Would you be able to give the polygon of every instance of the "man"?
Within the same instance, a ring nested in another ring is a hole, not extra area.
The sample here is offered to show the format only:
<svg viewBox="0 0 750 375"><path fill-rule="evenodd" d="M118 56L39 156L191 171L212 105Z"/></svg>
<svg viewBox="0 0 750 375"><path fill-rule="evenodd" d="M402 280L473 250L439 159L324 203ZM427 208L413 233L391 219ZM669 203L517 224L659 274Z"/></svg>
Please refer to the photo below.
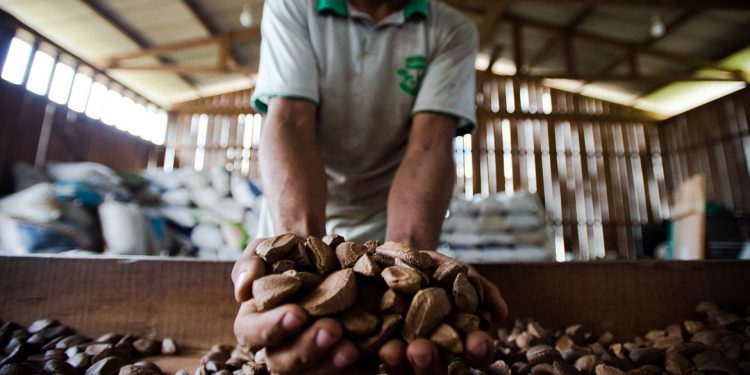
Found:
<svg viewBox="0 0 750 375"><path fill-rule="evenodd" d="M336 233L359 242L375 239L405 243L420 249L435 249L442 221L454 187L455 169L452 154L452 137L471 131L476 122L474 102L475 88L474 63L477 51L477 32L473 22L445 4L423 0L316 0L268 0L264 7L259 77L252 101L257 110L267 113L261 136L260 167L268 217L272 227L265 235L292 232L302 236ZM286 305L264 313L256 313L251 303L243 303L234 326L239 340L255 347L268 347L268 363L271 370L299 373L310 370L327 373L351 365L359 356L352 342L341 340L341 326L331 319L322 319L305 328L306 314L298 306ZM436 347L424 339L408 344L395 340L386 344L379 354L391 373L413 369L418 373L439 373L445 370ZM251 281L264 274L260 263L254 253L255 243L251 244L232 272L237 301L249 301ZM491 357L491 340L485 333L476 333L467 338L467 357L480 367ZM508 313L497 289L484 280L498 319ZM434 253L437 262L445 259Z"/></svg>

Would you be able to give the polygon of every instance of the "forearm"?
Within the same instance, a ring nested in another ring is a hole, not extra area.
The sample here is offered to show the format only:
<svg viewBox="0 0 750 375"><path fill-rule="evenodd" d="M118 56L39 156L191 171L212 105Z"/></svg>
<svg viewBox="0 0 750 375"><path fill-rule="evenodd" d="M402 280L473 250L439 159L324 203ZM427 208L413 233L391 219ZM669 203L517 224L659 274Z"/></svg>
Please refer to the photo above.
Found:
<svg viewBox="0 0 750 375"><path fill-rule="evenodd" d="M279 233L290 232L305 236L309 235L324 236L325 230L326 179L322 160L315 139L315 107L310 103L297 103L280 99L272 99L267 116L262 128L259 155L260 170L263 189L274 224L275 230Z"/></svg>
<svg viewBox="0 0 750 375"><path fill-rule="evenodd" d="M422 249L435 249L446 210L451 197L455 182L455 168L452 152L452 140L455 130L455 121L445 124L439 124L430 130L431 134L425 137L414 137L413 131L406 156L398 169L389 193L387 208L387 223L386 240L407 243L414 247ZM437 119L438 122L446 119Z"/></svg>

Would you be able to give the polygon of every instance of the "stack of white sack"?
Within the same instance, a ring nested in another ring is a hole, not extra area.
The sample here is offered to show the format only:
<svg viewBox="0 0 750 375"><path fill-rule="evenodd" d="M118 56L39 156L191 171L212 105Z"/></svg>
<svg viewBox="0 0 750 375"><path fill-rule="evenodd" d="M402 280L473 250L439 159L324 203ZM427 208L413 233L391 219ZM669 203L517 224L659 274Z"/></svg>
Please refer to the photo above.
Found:
<svg viewBox="0 0 750 375"><path fill-rule="evenodd" d="M503 193L483 198L477 197L473 200L468 200L460 196L454 197L450 204L447 217L442 228L441 239L441 250L464 260L476 262L523 261L540 261L552 259L553 251L545 217L545 211L537 196L524 192L507 194Z"/></svg>
<svg viewBox="0 0 750 375"><path fill-rule="evenodd" d="M254 238L257 231L258 221L258 211L260 191L257 186L236 172L227 170L222 167L216 167L204 172L185 167L172 172L166 172L160 169L150 169L145 172L145 176L154 184L162 189L160 212L171 224L181 229L181 233L187 236L190 242L197 250L196 256L206 259L236 259L240 255L250 238Z"/></svg>
<svg viewBox="0 0 750 375"><path fill-rule="evenodd" d="M255 236L258 222L256 204L261 191L255 185L239 174L220 167L202 173L186 168L171 172L155 169L143 171L118 173L99 163L50 163L45 170L35 169L25 164L18 164L13 169L15 192L0 199L0 253L24 254L33 253L53 253L125 255L197 256L212 259L235 259L240 255L249 239Z"/></svg>

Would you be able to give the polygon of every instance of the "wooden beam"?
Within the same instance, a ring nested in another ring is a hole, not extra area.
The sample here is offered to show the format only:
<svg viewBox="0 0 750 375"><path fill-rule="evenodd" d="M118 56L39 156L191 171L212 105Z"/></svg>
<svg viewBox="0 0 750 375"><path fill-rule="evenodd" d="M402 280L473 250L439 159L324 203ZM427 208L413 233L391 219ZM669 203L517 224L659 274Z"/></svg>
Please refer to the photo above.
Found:
<svg viewBox="0 0 750 375"><path fill-rule="evenodd" d="M508 0L504 0L500 1L494 2L488 8L482 21L479 26L479 39L480 47L487 43L489 38L491 38L492 34L508 4Z"/></svg>
<svg viewBox="0 0 750 375"><path fill-rule="evenodd" d="M206 29L212 37L221 33L220 27L208 16L200 4L195 0L183 0L183 3L189 8L191 12ZM237 65L246 65L248 62L243 59L235 47L236 46L230 46L229 52L232 59Z"/></svg>
<svg viewBox="0 0 750 375"><path fill-rule="evenodd" d="M226 40L230 42L249 38L260 37L260 29L256 26L255 28L247 29L231 32L220 33L213 36L185 41L173 43L156 47L146 48L140 51L114 56L110 58L111 63L115 63L126 60L148 56L156 56L171 53L178 51L207 45L214 44L219 44Z"/></svg>
<svg viewBox="0 0 750 375"><path fill-rule="evenodd" d="M96 0L82 0L83 3L87 5L96 13L116 29L122 33L143 49L151 48L153 45L137 31L109 9L103 6ZM193 78L183 74L177 74L183 81L194 89L198 90L198 84ZM158 58L161 63L167 64L171 64L175 63L174 59L162 56L156 58Z"/></svg>
<svg viewBox="0 0 750 375"><path fill-rule="evenodd" d="M695 9L700 10L723 9L750 9L750 3L746 0L717 0L713 1L709 0L510 0L510 5L517 3L547 3L557 5L576 5L599 6L631 6L643 8L660 9ZM485 14L486 10L486 5L474 1L456 0L445 0L443 1L460 10L471 13L478 14Z"/></svg>
<svg viewBox="0 0 750 375"><path fill-rule="evenodd" d="M493 66L497 60L501 57L504 46L500 44L496 44L493 48L493 49L490 55L487 68L484 70L487 72L491 72Z"/></svg>
<svg viewBox="0 0 750 375"><path fill-rule="evenodd" d="M257 68L235 66L231 67L211 66L196 66L174 65L156 65L134 66L118 66L109 67L109 70L119 70L142 71L155 71L181 73L229 73L252 74L257 74Z"/></svg>
<svg viewBox="0 0 750 375"><path fill-rule="evenodd" d="M697 16L699 12L693 10L689 10L684 12L679 16L665 25L665 31L663 35L657 37L649 36L647 39L633 47L629 48L624 56L616 58L609 64L599 71L599 75L605 75L611 72L624 62L630 60L631 65L637 61L637 56L640 52L649 48L658 41L663 39L670 33L677 29L686 22ZM638 71L637 66L631 66L631 70Z"/></svg>
<svg viewBox="0 0 750 375"><path fill-rule="evenodd" d="M713 69L737 74L736 69L728 68L720 66L718 62L700 60L684 55L651 48L640 49L639 53L663 58L672 62L696 67ZM574 37L617 47L626 51L636 47L638 45L611 38L602 35L581 30L578 30L573 33ZM564 26L557 26L534 20L506 12L504 18L510 22L520 21L525 27L531 27L557 34L564 33L566 30Z"/></svg>
<svg viewBox="0 0 750 375"><path fill-rule="evenodd" d="M486 9L486 5L482 4L477 4L472 2L459 0L443 0L448 4L460 10L467 12L479 14L485 14Z"/></svg>
<svg viewBox="0 0 750 375"><path fill-rule="evenodd" d="M743 80L732 77L719 78L694 76L689 74L675 75L671 74L667 75L641 75L637 76L625 75L615 75L611 74L603 75L580 74L574 75L559 74L537 75L520 74L511 76L503 75L495 75L509 78L531 80L556 79L576 80L585 81L609 81L632 82L674 82L678 81L693 82L743 82ZM479 70L478 74L488 74Z"/></svg>
<svg viewBox="0 0 750 375"><path fill-rule="evenodd" d="M750 3L746 0L514 0L514 2L521 2L528 3L532 2L539 3L564 4L582 4L602 6L612 5L645 7L646 8L667 8L678 9L682 8L705 9L750 9Z"/></svg>
<svg viewBox="0 0 750 375"><path fill-rule="evenodd" d="M566 71L568 75L576 75L576 61L574 41L573 37L568 33L563 37L564 41L564 50Z"/></svg>
<svg viewBox="0 0 750 375"><path fill-rule="evenodd" d="M574 17L567 25L565 28L566 30L564 34L556 34L550 38L548 42L531 58L525 73L530 73L530 71L545 59L557 46L560 42L564 41L568 42L568 39L572 39L572 35L576 30L593 12L595 8L592 6L587 6L577 14ZM572 40L570 42L572 45Z"/></svg>
<svg viewBox="0 0 750 375"><path fill-rule="evenodd" d="M228 64L229 56L231 48L231 41L227 38L222 38L219 44L220 47L219 52L219 56L217 64L217 68L219 69L228 70Z"/></svg>
<svg viewBox="0 0 750 375"><path fill-rule="evenodd" d="M630 114L596 114L574 113L557 113L547 114L539 112L535 113L524 113L517 111L512 113L500 112L493 112L487 109L480 108L476 111L487 119L498 118L507 119L561 121L590 121L599 123L618 122L654 122L658 120L655 116L651 116L635 111Z"/></svg>
<svg viewBox="0 0 750 375"><path fill-rule="evenodd" d="M243 99L250 97L253 91L252 87L244 89L228 92L206 97L176 103L172 105L173 110L184 112L198 113L227 114L255 113L249 101ZM229 97L229 100L222 100Z"/></svg>
<svg viewBox="0 0 750 375"><path fill-rule="evenodd" d="M523 23L519 21L514 21L512 24L512 32L514 52L514 59L516 70L516 72L520 72L524 70L524 61L523 32Z"/></svg>
<svg viewBox="0 0 750 375"><path fill-rule="evenodd" d="M225 107L224 108L206 105L194 105L196 106L173 107L173 109L179 112L200 113L210 114L233 115L245 114L252 113L256 113L254 109L250 106L236 107L237 106Z"/></svg>

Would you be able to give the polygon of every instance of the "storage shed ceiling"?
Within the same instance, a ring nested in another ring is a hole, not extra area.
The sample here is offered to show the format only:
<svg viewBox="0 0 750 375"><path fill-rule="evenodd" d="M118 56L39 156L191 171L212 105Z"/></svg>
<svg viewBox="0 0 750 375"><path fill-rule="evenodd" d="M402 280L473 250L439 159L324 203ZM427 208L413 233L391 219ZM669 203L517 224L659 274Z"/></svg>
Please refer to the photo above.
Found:
<svg viewBox="0 0 750 375"><path fill-rule="evenodd" d="M502 51L491 70L501 74L521 73L532 76L559 77L567 72L567 61L559 29L568 29L573 36L574 72L583 75L627 75L630 71L630 60L626 49L575 35L584 34L634 46L643 46L701 61L723 62L734 68L750 72L750 59L744 51L750 44L750 5L725 7L716 2L705 1L705 5L689 7L664 7L641 5L594 5L585 1L537 1L511 1L492 28L481 49L477 67L488 64L491 51L499 45ZM239 15L245 5L250 7L256 28L260 22L264 1L255 0L0 0L0 7L45 36L96 67L107 67L111 58L151 48L204 39L223 33L247 30L240 25ZM125 69L108 69L109 74L148 99L167 107L175 103L254 86L255 74L246 70L257 69L260 37L251 37L232 41L227 66L245 68L242 72L148 71ZM675 106L662 91L675 82L639 80L604 81L545 79L549 85L656 112L666 116L688 109ZM147 56L121 62L122 66L152 66L213 67L219 62L220 46L214 43L173 51L156 56ZM697 67L650 55L640 55L637 59L640 74L652 76L676 75L689 76L695 74ZM481 9L497 1L469 1L449 0L481 25L485 16ZM520 70L515 65L512 19L522 23L524 68ZM731 91L730 87L743 87L742 83L690 83L680 87L693 87L695 93L705 101L713 99L708 90L701 90L702 85L727 88L713 92ZM664 37L652 40L648 29L655 16L668 26ZM552 28L534 27L542 24Z"/></svg>

